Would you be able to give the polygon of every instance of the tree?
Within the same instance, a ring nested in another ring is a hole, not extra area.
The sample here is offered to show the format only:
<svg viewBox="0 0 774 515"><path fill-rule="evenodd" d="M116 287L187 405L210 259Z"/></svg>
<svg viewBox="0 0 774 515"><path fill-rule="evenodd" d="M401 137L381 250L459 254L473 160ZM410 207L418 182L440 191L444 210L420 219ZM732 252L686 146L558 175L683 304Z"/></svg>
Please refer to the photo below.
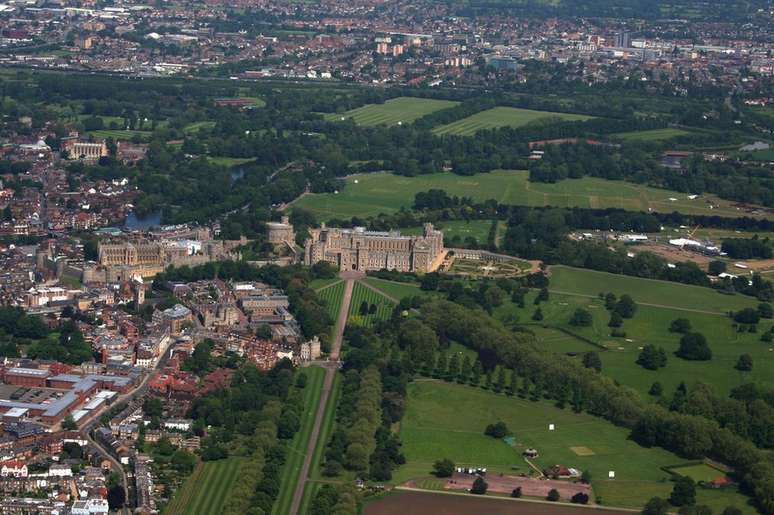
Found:
<svg viewBox="0 0 774 515"><path fill-rule="evenodd" d="M622 326L623 324L623 319L620 314L616 312L612 312L611 315L610 320L608 324L608 327L614 328L618 328Z"/></svg>
<svg viewBox="0 0 774 515"><path fill-rule="evenodd" d="M63 420L61 426L63 430L73 431L78 429L77 423L75 421L71 413L68 413Z"/></svg>
<svg viewBox="0 0 774 515"><path fill-rule="evenodd" d="M650 395L655 396L661 396L663 392L663 387L661 383L657 381L651 385L649 392Z"/></svg>
<svg viewBox="0 0 774 515"><path fill-rule="evenodd" d="M124 506L125 502L125 492L122 485L116 484L109 488L107 496L108 503L111 510L118 510Z"/></svg>
<svg viewBox="0 0 774 515"><path fill-rule="evenodd" d="M636 303L633 301L632 297L627 294L623 294L620 298L616 304L614 310L614 312L619 314L622 318L628 319L633 317L636 311L637 307Z"/></svg>
<svg viewBox="0 0 774 515"><path fill-rule="evenodd" d="M272 337L272 331L269 325L264 323L258 326L256 330L256 337L263 340L270 340Z"/></svg>
<svg viewBox="0 0 774 515"><path fill-rule="evenodd" d="M587 504L589 500L589 495L583 492L578 492L572 496L571 501L572 503L581 504Z"/></svg>
<svg viewBox="0 0 774 515"><path fill-rule="evenodd" d="M760 303L758 307L758 313L761 318L770 319L774 316L774 311L772 308L771 304L767 303Z"/></svg>
<svg viewBox="0 0 774 515"><path fill-rule="evenodd" d="M665 500L659 497L653 497L646 503L642 511L642 515L667 515L669 508L669 503Z"/></svg>
<svg viewBox="0 0 774 515"><path fill-rule="evenodd" d="M644 368L650 370L657 370L666 366L667 362L667 355L665 350L661 347L657 347L651 343L643 347L636 362L638 364Z"/></svg>
<svg viewBox="0 0 774 515"><path fill-rule="evenodd" d="M735 506L728 506L723 510L722 515L742 515L743 511Z"/></svg>
<svg viewBox="0 0 774 515"><path fill-rule="evenodd" d="M363 300L365 301L362 301L359 307L359 312L360 316L366 316L368 313L369 306L367 301Z"/></svg>
<svg viewBox="0 0 774 515"><path fill-rule="evenodd" d="M676 481L669 499L670 503L675 506L695 505L696 495L696 488L694 480L688 476L680 476Z"/></svg>
<svg viewBox="0 0 774 515"><path fill-rule="evenodd" d="M736 364L735 369L739 371L750 372L753 368L753 361L752 357L748 354L740 355Z"/></svg>
<svg viewBox="0 0 774 515"><path fill-rule="evenodd" d="M669 331L672 332L684 334L690 332L691 328L691 324L689 320L684 318L679 318L672 321L670 325Z"/></svg>
<svg viewBox="0 0 774 515"><path fill-rule="evenodd" d="M543 319L543 315L542 310L538 307L532 316L532 320L535 321L542 321Z"/></svg>
<svg viewBox="0 0 774 515"><path fill-rule="evenodd" d="M712 352L708 345L705 337L699 333L687 333L681 338L678 350L675 354L679 357L688 360L704 361L712 359Z"/></svg>
<svg viewBox="0 0 774 515"><path fill-rule="evenodd" d="M470 491L473 494L480 495L484 495L488 489L488 485L484 479L479 475L474 482Z"/></svg>
<svg viewBox="0 0 774 515"><path fill-rule="evenodd" d="M589 351L584 354L582 360L584 367L596 370L598 372L600 372L602 368L602 363L600 357L596 351Z"/></svg>
<svg viewBox="0 0 774 515"><path fill-rule="evenodd" d="M726 272L727 266L724 261L716 260L712 260L708 265L708 271L709 275L717 276L721 274Z"/></svg>
<svg viewBox="0 0 774 515"><path fill-rule="evenodd" d="M584 470L581 476L581 480L583 483L590 484L590 483L592 479L592 475L590 471L588 470Z"/></svg>
<svg viewBox="0 0 774 515"><path fill-rule="evenodd" d="M555 502L560 500L560 495L557 489L551 489L548 493L546 499L549 501Z"/></svg>
<svg viewBox="0 0 774 515"><path fill-rule="evenodd" d="M548 301L549 299L549 293L547 288L545 287L544 287L540 289L538 294L535 299L534 304L539 304L544 301Z"/></svg>
<svg viewBox="0 0 774 515"><path fill-rule="evenodd" d="M758 310L751 308L746 308L739 311L734 314L734 319L737 323L744 324L757 324L760 320L761 315L759 314Z"/></svg>
<svg viewBox="0 0 774 515"><path fill-rule="evenodd" d="M486 428L484 434L491 437L498 439L502 438L506 436L510 433L506 424L503 421L499 421L493 424L489 424Z"/></svg>
<svg viewBox="0 0 774 515"><path fill-rule="evenodd" d="M522 496L522 488L520 487L516 487L518 488L513 489L510 496L513 498L521 498Z"/></svg>
<svg viewBox="0 0 774 515"><path fill-rule="evenodd" d="M455 470L455 464L450 459L446 458L441 460L436 461L433 466L433 473L436 477L443 478L452 476Z"/></svg>
<svg viewBox="0 0 774 515"><path fill-rule="evenodd" d="M588 327L592 325L593 320L592 316L590 312L582 308L577 308L573 314L569 322L571 325L579 327Z"/></svg>

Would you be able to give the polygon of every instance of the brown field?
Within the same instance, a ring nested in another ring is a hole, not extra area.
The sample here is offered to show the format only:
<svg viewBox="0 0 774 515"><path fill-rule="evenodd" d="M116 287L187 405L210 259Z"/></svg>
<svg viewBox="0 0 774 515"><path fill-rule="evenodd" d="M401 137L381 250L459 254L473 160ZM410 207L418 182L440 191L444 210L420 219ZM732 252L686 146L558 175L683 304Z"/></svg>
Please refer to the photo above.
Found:
<svg viewBox="0 0 774 515"><path fill-rule="evenodd" d="M559 480L537 479L525 477L489 474L485 478L488 485L488 491L492 493L510 494L516 487L521 487L523 496L545 498L551 489L557 489L562 499L568 501L574 494L582 492L592 496L591 487L585 484ZM455 473L453 477L446 483L445 488L451 490L469 490L473 484L476 476L465 474Z"/></svg>
<svg viewBox="0 0 774 515"><path fill-rule="evenodd" d="M607 509L583 508L558 504L505 500L474 496L454 495L439 493L401 491L365 506L364 515L430 515L541 515L630 515L631 512Z"/></svg>
<svg viewBox="0 0 774 515"><path fill-rule="evenodd" d="M591 456L595 455L594 451L591 449L587 447L583 446L578 446L569 448L578 456Z"/></svg>

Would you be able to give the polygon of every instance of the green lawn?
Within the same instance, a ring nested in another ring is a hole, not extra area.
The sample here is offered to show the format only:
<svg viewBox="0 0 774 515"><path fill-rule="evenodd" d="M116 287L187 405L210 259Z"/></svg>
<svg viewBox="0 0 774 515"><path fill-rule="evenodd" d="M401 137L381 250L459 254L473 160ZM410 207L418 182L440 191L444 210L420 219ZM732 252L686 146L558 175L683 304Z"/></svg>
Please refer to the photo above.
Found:
<svg viewBox="0 0 774 515"><path fill-rule="evenodd" d="M561 464L590 472L595 493L602 496L604 504L635 508L643 505L656 491L665 498L671 490L670 475L660 468L678 464L682 461L678 456L659 448L644 448L628 439L629 431L585 413L577 414L568 409L563 410L545 402L534 402L492 393L483 389L431 380L420 380L409 384L406 413L401 423L400 434L407 463L396 472L394 479L398 482L414 477L428 477L434 461L448 457L458 465L486 466L491 473L501 472L515 474L528 472L528 466L521 456L521 452L528 447L535 447L541 455L533 462L541 468ZM735 492L711 492L699 489L697 503L708 504L717 512L729 504L744 505L747 499ZM516 437L513 446L483 434L486 424L503 420ZM588 456L578 456L571 447L587 447L595 454ZM608 473L615 470L616 480L607 480ZM555 431L548 431L549 424L555 424Z"/></svg>
<svg viewBox="0 0 774 515"><path fill-rule="evenodd" d="M540 121L544 122L558 119L564 121L587 120L593 116L543 111L539 111L517 108L500 106L488 110L482 111L460 120L434 128L433 133L440 135L450 134L468 136L480 130L507 127L519 127Z"/></svg>
<svg viewBox="0 0 774 515"><path fill-rule="evenodd" d="M187 125L182 129L185 134L192 134L197 132L202 129L208 129L212 128L216 125L216 121L200 121L198 122L194 122Z"/></svg>
<svg viewBox="0 0 774 515"><path fill-rule="evenodd" d="M478 201L493 199L502 203L518 205L596 208L619 208L636 211L653 211L725 216L740 216L739 212L730 202L705 196L690 201L685 194L659 189L624 181L614 181L590 177L564 180L554 184L529 182L527 171L498 170L471 176L461 176L450 173L442 173L410 177L399 176L386 172L353 175L348 177L346 187L337 193L315 194L306 195L293 205L312 211L320 220L375 216L381 213L390 214L413 205L415 194L432 189L443 189L450 195L471 197ZM706 199L710 199L719 207L711 209Z"/></svg>
<svg viewBox="0 0 774 515"><path fill-rule="evenodd" d="M603 364L602 372L620 382L637 390L645 399L653 382L662 382L665 394L669 397L682 380L690 385L699 380L713 386L718 394L725 395L733 386L752 381L774 387L774 366L771 359L774 346L760 342L758 337L774 323L770 320L759 323L758 333L737 333L724 312L757 305L757 300L739 295L725 296L710 289L563 267L551 267L550 300L540 305L544 318L540 323L549 326L531 325L541 346L560 354L573 353L578 355L591 350L598 351ZM668 331L669 325L675 318L687 318L695 330L704 334L713 353L711 361L686 361L672 354L678 349L680 335ZM629 293L639 305L634 318L625 320L622 328L626 333L626 338L612 338L608 325L610 315L597 295L601 292ZM657 371L649 371L635 364L641 349L646 343L663 347L668 355L667 366ZM535 309L533 292L528 295L523 310L510 302L496 309L495 315L502 320L516 319L521 323L536 324L531 319ZM584 308L592 314L593 324L589 327L573 327L568 322L577 308ZM754 359L754 371L741 373L733 368L741 353L749 353ZM582 340L552 328L563 328L597 343L607 350L600 349ZM643 305L657 303L660 307ZM704 310L708 313L689 310Z"/></svg>
<svg viewBox="0 0 774 515"><path fill-rule="evenodd" d="M341 305L341 301L344 290L345 283L339 279L338 281L330 284L326 287L323 287L317 291L318 297L326 302L326 307L329 314L333 320L336 320Z"/></svg>
<svg viewBox="0 0 774 515"><path fill-rule="evenodd" d="M198 466L192 475L175 494L164 513L168 515L209 515L222 512L222 508L228 496L230 490L236 480L243 458L236 457L216 461L206 462Z"/></svg>
<svg viewBox="0 0 774 515"><path fill-rule="evenodd" d="M337 121L347 119L351 119L358 125L370 126L406 124L439 110L456 106L459 102L411 97L398 97L387 101L382 104L370 104L342 113L325 114L325 118L329 121Z"/></svg>
<svg viewBox="0 0 774 515"><path fill-rule="evenodd" d="M309 367L305 369L308 381L303 393L304 408L301 423L301 427L288 447L287 459L283 467L280 479L280 492L273 506L272 515L282 515L289 512L294 492L296 488L314 423L321 393L325 373L324 369L317 367Z"/></svg>
<svg viewBox="0 0 774 515"><path fill-rule="evenodd" d="M718 478L725 477L725 473L715 468L703 463L699 464L689 465L679 467L671 468L672 472L682 476L689 476L697 482L701 481L708 482Z"/></svg>
<svg viewBox="0 0 774 515"><path fill-rule="evenodd" d="M427 292L422 291L417 284L407 283L403 283L385 280L374 277L366 277L362 281L383 292L388 296L398 300L408 297L412 297L420 295L427 294Z"/></svg>
<svg viewBox="0 0 774 515"><path fill-rule="evenodd" d="M681 136L691 135L692 133L686 130L671 128L664 128L660 129L656 129L618 133L611 135L626 141L657 141L666 140Z"/></svg>
<svg viewBox="0 0 774 515"><path fill-rule="evenodd" d="M232 167L240 165L254 161L254 158L239 158L220 156L208 156L207 159L214 164L226 167Z"/></svg>
<svg viewBox="0 0 774 515"><path fill-rule="evenodd" d="M86 132L90 135L96 138L100 138L104 139L111 138L115 140L131 140L138 136L142 140L149 138L151 134L151 131L129 130L113 130L106 129Z"/></svg>
<svg viewBox="0 0 774 515"><path fill-rule="evenodd" d="M440 222L435 225L435 229L441 229L444 233L444 239L448 246L453 246L449 244L456 236L462 243L468 238L474 238L478 243L483 245L487 243L489 232L493 222L492 220L454 220ZM407 235L420 235L424 232L422 227L400 228L401 233Z"/></svg>
<svg viewBox="0 0 774 515"><path fill-rule="evenodd" d="M388 319L391 315L394 307L394 303L384 296L358 282L355 282L350 307L348 324L354 324L369 327L378 321ZM362 315L359 311L362 302L368 303L369 308L374 305L377 310L373 314L369 311L366 315Z"/></svg>
<svg viewBox="0 0 774 515"><path fill-rule="evenodd" d="M315 279L310 282L309 287L314 290L317 291L321 290L326 287L332 285L342 280L338 276L330 279Z"/></svg>

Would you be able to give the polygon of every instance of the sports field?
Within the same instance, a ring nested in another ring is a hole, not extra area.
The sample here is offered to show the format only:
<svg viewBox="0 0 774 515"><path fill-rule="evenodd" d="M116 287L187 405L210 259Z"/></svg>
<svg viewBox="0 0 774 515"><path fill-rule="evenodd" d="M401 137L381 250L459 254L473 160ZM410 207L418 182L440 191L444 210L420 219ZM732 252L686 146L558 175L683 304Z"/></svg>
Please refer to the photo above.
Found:
<svg viewBox="0 0 774 515"><path fill-rule="evenodd" d="M689 476L697 482L701 481L708 482L715 479L724 477L726 474L719 470L704 463L695 464L670 468L670 471L681 476Z"/></svg>
<svg viewBox="0 0 774 515"><path fill-rule="evenodd" d="M111 138L114 140L128 141L137 137L143 140L151 136L151 131L131 130L115 130L105 129L101 130L89 131L88 134L96 138L105 139Z"/></svg>
<svg viewBox="0 0 774 515"><path fill-rule="evenodd" d="M625 141L657 141L670 139L681 136L691 135L692 133L686 130L671 128L664 128L660 129L656 129L639 131L626 132L613 134L611 135Z"/></svg>
<svg viewBox="0 0 774 515"><path fill-rule="evenodd" d="M344 282L340 280L332 283L317 290L317 294L319 298L326 302L326 308L333 321L336 320L341 305L341 301L344 290Z"/></svg>
<svg viewBox="0 0 774 515"><path fill-rule="evenodd" d="M234 457L222 460L200 463L191 475L177 492L164 512L167 515L209 515L222 512L222 508L235 481L243 458Z"/></svg>
<svg viewBox="0 0 774 515"><path fill-rule="evenodd" d="M398 97L387 101L382 104L370 104L342 113L325 114L325 118L329 121L338 121L348 119L352 119L356 124L366 126L389 125L407 124L436 111L456 106L459 102L410 97Z"/></svg>
<svg viewBox="0 0 774 515"><path fill-rule="evenodd" d="M322 388L325 373L324 369L317 367L309 367L304 369L308 379L307 384L303 391L303 414L301 418L301 427L288 446L287 459L282 469L280 480L280 491L273 506L272 515L281 515L289 513L290 507L306 453L308 443L313 427Z"/></svg>
<svg viewBox="0 0 774 515"><path fill-rule="evenodd" d="M602 373L639 391L645 399L653 382L662 382L665 394L670 397L681 380L690 384L698 380L711 384L718 394L724 395L732 388L747 381L774 387L774 365L771 360L774 345L761 343L759 338L774 322L769 319L758 324L758 333L737 333L725 312L758 305L757 300L739 295L731 296L722 295L710 289L563 267L551 267L550 300L540 305L544 318L540 325L531 327L544 348L562 354L573 353L579 356L586 351L597 351L602 361ZM677 318L687 318L694 329L704 334L713 353L711 361L687 361L673 355L679 345L680 335L668 331L671 321ZM599 292L629 293L639 305L634 318L625 320L622 329L626 334L625 338L611 338L608 323L611 316L598 296ZM667 366L657 371L647 370L636 364L641 348L648 343L664 347L668 357ZM534 324L531 319L534 310L535 291L526 296L524 309L509 302L497 309L495 315L505 321L515 317L522 323ZM591 327L573 327L568 322L577 308L584 308L594 317ZM754 366L751 372L739 372L733 367L742 352L753 356ZM561 328L588 339L605 348L600 349L583 340L554 329Z"/></svg>
<svg viewBox="0 0 774 515"><path fill-rule="evenodd" d="M603 504L636 508L642 506L655 494L667 497L672 487L668 474L660 468L682 462L678 456L659 448L643 448L628 439L629 431L585 413L577 414L568 409L563 410L545 402L537 402L499 395L477 388L427 379L409 383L406 413L401 423L400 434L407 463L398 470L394 479L398 481L429 475L434 461L450 457L456 464L488 467L488 473L502 472L516 475L529 472L530 468L521 456L523 450L530 447L538 449L539 457L532 461L541 469L558 464L589 471L592 475L592 485L598 496L603 491ZM742 508L746 498L733 492L719 492L719 497L705 496L705 490L698 490L698 504L708 504L718 512L732 503ZM486 424L502 420L514 434L513 445L483 435ZM615 470L616 480L608 480L608 473ZM555 431L549 431L549 424L555 424Z"/></svg>
<svg viewBox="0 0 774 515"><path fill-rule="evenodd" d="M348 324L362 325L368 328L378 321L388 319L391 315L395 304L383 295L372 289L365 286L358 281L354 285L350 307ZM362 315L359 310L364 301L369 307L374 306L376 311L373 314L369 311L366 315Z"/></svg>
<svg viewBox="0 0 774 515"><path fill-rule="evenodd" d="M375 216L381 213L390 214L412 206L415 194L432 189L444 189L449 195L468 196L478 201L493 199L502 203L518 205L599 208L619 208L637 211L653 211L740 217L740 211L729 202L709 196L691 200L684 194L668 190L658 189L623 181L614 181L590 177L564 180L554 184L529 182L527 171L497 170L472 176L461 176L450 173L442 173L412 177L404 177L385 172L350 175L346 187L337 193L311 194L304 196L292 205L312 211L321 220ZM711 199L717 208L711 209L707 199Z"/></svg>
<svg viewBox="0 0 774 515"><path fill-rule="evenodd" d="M437 135L457 135L466 136L471 135L480 130L507 127L519 127L540 121L560 120L565 121L587 120L593 118L592 116L554 112L542 111L500 106L477 113L465 118L433 129L433 133Z"/></svg>

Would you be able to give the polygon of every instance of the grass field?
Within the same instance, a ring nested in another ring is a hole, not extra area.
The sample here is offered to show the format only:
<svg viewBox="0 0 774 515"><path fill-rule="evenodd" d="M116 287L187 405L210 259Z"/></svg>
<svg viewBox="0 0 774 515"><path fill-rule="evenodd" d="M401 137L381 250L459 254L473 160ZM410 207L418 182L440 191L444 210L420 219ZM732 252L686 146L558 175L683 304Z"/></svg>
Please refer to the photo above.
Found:
<svg viewBox="0 0 774 515"><path fill-rule="evenodd" d="M216 121L200 121L198 122L194 122L187 125L182 129L185 134L192 134L197 132L202 129L208 129L212 128L216 125Z"/></svg>
<svg viewBox="0 0 774 515"><path fill-rule="evenodd" d="M378 321L388 319L391 315L395 304L383 295L365 286L358 281L354 285L350 307L348 324L357 324L369 327ZM359 310L362 302L366 302L369 306L374 305L377 311L373 314L360 315Z"/></svg>
<svg viewBox="0 0 774 515"><path fill-rule="evenodd" d="M520 127L532 123L558 119L564 121L587 120L594 117L584 115L532 110L502 106L482 111L460 120L434 128L433 133L440 135L459 135L466 136L471 135L480 130L507 127Z"/></svg>
<svg viewBox="0 0 774 515"><path fill-rule="evenodd" d="M321 393L325 373L324 369L317 367L309 367L303 370L307 372L308 381L303 393L304 409L301 422L301 426L288 447L287 459L283 467L280 479L280 491L272 510L272 515L281 515L289 513L293 496L299 477L305 456L308 443L312 430Z"/></svg>
<svg viewBox="0 0 774 515"><path fill-rule="evenodd" d="M682 136L691 135L692 132L680 129L668 128L664 128L660 129L656 129L618 133L611 135L625 141L657 141L666 140Z"/></svg>
<svg viewBox="0 0 774 515"><path fill-rule="evenodd" d="M697 482L703 481L704 482L708 482L718 478L724 477L726 474L719 470L704 463L691 465L670 468L670 471L681 476L689 476Z"/></svg>
<svg viewBox="0 0 774 515"><path fill-rule="evenodd" d="M222 512L222 507L228 496L229 492L237 477L241 462L244 458L235 457L222 460L200 463L194 472L177 492L165 511L165 515L209 515Z"/></svg>
<svg viewBox="0 0 774 515"><path fill-rule="evenodd" d="M725 395L732 388L746 382L754 381L764 385L774 386L774 367L771 358L774 347L759 341L760 335L772 325L772 321L759 323L758 333L737 333L724 312L757 305L757 300L739 295L725 296L710 289L563 267L551 267L550 300L541 304L544 319L541 324L565 329L597 343L608 350L602 350L584 341L550 327L532 326L537 338L545 348L561 354L598 351L603 364L602 372L639 391L645 399L653 381L662 382L665 394L669 397L680 382L685 380L690 385L699 380L712 385L718 394ZM704 334L713 352L713 359L708 362L687 361L674 356L679 344L679 335L669 332L669 324L676 318L687 318L694 329ZM610 315L597 295L601 292L629 293L639 305L634 318L625 321L622 328L626 333L626 338L613 338L607 325ZM641 348L645 343L664 347L668 355L667 366L657 371L649 371L635 364ZM497 309L495 315L502 319L517 317L520 323L532 323L535 292L528 295L523 310L509 302ZM592 327L575 327L568 325L572 314L578 308L584 308L593 315ZM754 371L741 373L733 368L741 353L749 353L754 359Z"/></svg>
<svg viewBox="0 0 774 515"><path fill-rule="evenodd" d="M472 220L468 221L462 220L455 220L453 221L446 221L435 224L435 228L444 231L444 239L447 244L457 237L463 242L468 238L473 238L481 244L486 244L489 232L493 222L492 220ZM422 235L423 227L411 227L400 229L401 233L407 235Z"/></svg>
<svg viewBox="0 0 774 515"><path fill-rule="evenodd" d="M389 125L406 124L439 110L456 106L459 102L411 97L398 97L387 101L383 104L370 104L342 113L325 114L325 118L329 121L337 121L345 119L352 119L356 124L366 126Z"/></svg>
<svg viewBox="0 0 774 515"><path fill-rule="evenodd" d="M530 469L520 454L525 448L535 447L541 455L533 462L541 468L559 464L590 471L592 475L592 486L605 505L637 508L641 506L654 495L668 496L673 485L668 481L670 475L660 468L680 463L680 457L659 448L643 448L627 438L629 431L587 414L558 409L551 404L498 395L481 389L431 380L419 380L408 385L407 411L401 423L400 434L407 463L398 470L394 479L399 482L413 477L427 477L435 460L448 457L458 465L486 466L490 472L525 473ZM731 504L743 507L747 499L735 492L698 490L697 503L710 505L717 512ZM486 424L503 420L516 437L513 446L483 434ZM587 447L594 455L579 456L571 447ZM615 470L616 480L607 480L609 470ZM548 424L555 424L556 431L548 431Z"/></svg>
<svg viewBox="0 0 774 515"><path fill-rule="evenodd" d="M208 156L207 158L211 163L222 166L227 167L232 167L240 165L254 161L254 158L239 158L220 156Z"/></svg>
<svg viewBox="0 0 774 515"><path fill-rule="evenodd" d="M332 319L336 320L341 305L341 301L344 290L344 282L340 280L339 281L332 283L326 287L323 287L317 291L318 297L325 301L327 310Z"/></svg>
<svg viewBox="0 0 774 515"><path fill-rule="evenodd" d="M117 140L127 141L139 137L142 141L150 137L151 133L150 131L131 130L113 130L106 129L86 132L90 135L96 138L100 138L105 139L110 138Z"/></svg>
<svg viewBox="0 0 774 515"><path fill-rule="evenodd" d="M770 162L774 161L774 149L770 149L766 150L763 150L751 152L740 153L739 155L741 159L766 162Z"/></svg>
<svg viewBox="0 0 774 515"><path fill-rule="evenodd" d="M407 297L412 297L420 295L427 294L427 292L422 291L417 284L395 282L372 277L365 277L362 281L375 288L383 292L387 296L397 300L400 300Z"/></svg>
<svg viewBox="0 0 774 515"><path fill-rule="evenodd" d="M348 176L346 188L337 193L315 194L306 195L293 205L312 211L320 219L364 217L395 213L401 208L410 208L413 204L415 194L432 189L443 189L450 195L471 197L478 201L493 199L502 203L518 205L599 208L619 208L636 211L653 211L740 217L740 211L729 202L712 197L705 197L689 200L686 195L674 191L658 189L623 181L613 181L590 177L564 180L554 184L529 182L527 171L499 170L472 176L461 176L450 173L443 173L411 177L403 177L384 172ZM710 199L719 207L711 209L706 199Z"/></svg>
<svg viewBox="0 0 774 515"><path fill-rule="evenodd" d="M321 479L320 469L326 446L331 437L335 423L335 412L341 393L341 384L342 376L336 373L328 402L325 408L325 413L321 427L318 441L315 448L311 463L309 477L312 481L306 483L301 503L299 509L299 515L314 515L309 513L310 504L320 484L313 481Z"/></svg>

